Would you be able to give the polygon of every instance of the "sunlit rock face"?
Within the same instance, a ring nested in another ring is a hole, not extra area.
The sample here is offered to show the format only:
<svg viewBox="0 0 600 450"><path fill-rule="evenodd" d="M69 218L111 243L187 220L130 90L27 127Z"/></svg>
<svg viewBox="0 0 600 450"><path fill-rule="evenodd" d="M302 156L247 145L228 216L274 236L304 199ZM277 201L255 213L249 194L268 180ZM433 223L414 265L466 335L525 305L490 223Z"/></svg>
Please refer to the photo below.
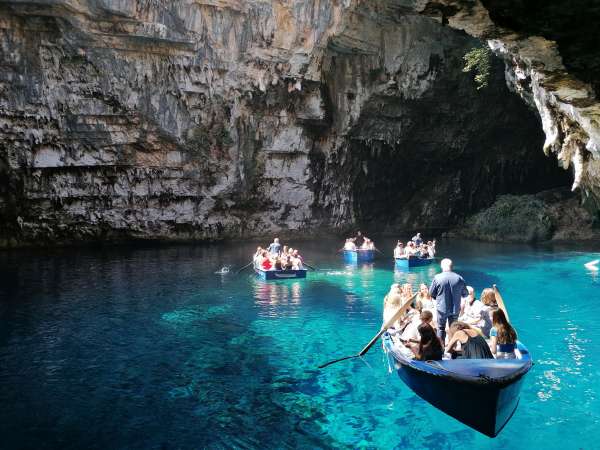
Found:
<svg viewBox="0 0 600 450"><path fill-rule="evenodd" d="M545 131L547 145L551 124L538 106L542 119L506 88L502 64L496 61L489 89L477 91L471 74L462 73L462 55L478 41L449 26L422 2L382 1L250 1L40 0L35 2L7 0L0 2L0 234L3 245L120 238L205 239L327 230L363 223L377 230L444 228L460 223L468 214L492 203L498 193L527 193L566 184L571 176L542 153ZM588 187L591 160L572 150L576 180ZM561 157L565 161L568 148L579 148L574 137ZM537 105L533 88L522 92ZM517 63L510 71L518 79Z"/></svg>

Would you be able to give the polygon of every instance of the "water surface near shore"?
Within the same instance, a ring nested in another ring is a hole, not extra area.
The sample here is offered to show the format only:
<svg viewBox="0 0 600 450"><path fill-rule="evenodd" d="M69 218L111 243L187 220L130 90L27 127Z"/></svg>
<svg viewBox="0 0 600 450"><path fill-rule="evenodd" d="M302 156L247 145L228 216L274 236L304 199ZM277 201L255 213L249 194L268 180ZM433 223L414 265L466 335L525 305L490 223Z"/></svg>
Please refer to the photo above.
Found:
<svg viewBox="0 0 600 450"><path fill-rule="evenodd" d="M438 266L395 273L391 256L392 240L377 242L386 255L370 265L347 266L335 252L340 242L298 242L309 263L320 269L303 280L261 282L251 272L214 274L224 265L244 266L254 244L183 245L163 247L90 248L0 253L0 432L3 448L125 448L129 449L362 447L369 448L594 448L600 420L600 368L600 282L598 275L585 269L583 263L600 257L600 247L499 245L440 240L438 254L454 258L457 269L478 292L484 287L498 283L521 339L528 345L536 364L526 380L516 415L497 439L489 439L451 419L414 395L388 367L378 345L362 360L347 361L316 371L321 362L358 352L378 330L381 322L382 298L392 282L429 283Z"/></svg>

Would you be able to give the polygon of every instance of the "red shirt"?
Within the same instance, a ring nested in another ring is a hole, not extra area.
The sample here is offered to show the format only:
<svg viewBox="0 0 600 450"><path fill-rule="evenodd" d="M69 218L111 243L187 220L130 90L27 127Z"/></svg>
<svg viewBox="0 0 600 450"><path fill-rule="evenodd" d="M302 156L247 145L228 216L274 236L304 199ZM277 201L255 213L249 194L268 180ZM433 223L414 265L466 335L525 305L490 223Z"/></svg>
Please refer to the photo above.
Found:
<svg viewBox="0 0 600 450"><path fill-rule="evenodd" d="M264 270L268 270L271 269L272 265L269 259L267 258L265 258L262 263L262 267Z"/></svg>

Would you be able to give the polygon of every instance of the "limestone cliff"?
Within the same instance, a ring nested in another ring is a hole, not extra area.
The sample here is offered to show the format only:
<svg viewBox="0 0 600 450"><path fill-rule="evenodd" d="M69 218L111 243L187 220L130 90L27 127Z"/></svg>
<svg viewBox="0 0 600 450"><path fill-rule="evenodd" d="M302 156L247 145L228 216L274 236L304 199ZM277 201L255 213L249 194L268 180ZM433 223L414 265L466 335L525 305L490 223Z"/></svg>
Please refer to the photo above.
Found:
<svg viewBox="0 0 600 450"><path fill-rule="evenodd" d="M594 122L584 114L591 101L566 105L549 101L549 79L541 86L538 66L493 33L492 47L509 62L510 85L537 108L542 119L505 86L503 63L494 61L490 88L478 92L470 74L462 73L462 55L480 42L459 30L484 38L491 36L470 27L486 18L482 5L441 8L444 2L388 0L180 0L0 0L0 235L5 245L32 242L133 238L203 239L337 228L359 222L380 230L417 227L446 228L461 222L468 214L491 204L499 193L528 193L567 184L569 175L541 152L546 132L546 146L575 167L575 182L592 195L600 174L595 172ZM487 30L497 28L487 17Z"/></svg>

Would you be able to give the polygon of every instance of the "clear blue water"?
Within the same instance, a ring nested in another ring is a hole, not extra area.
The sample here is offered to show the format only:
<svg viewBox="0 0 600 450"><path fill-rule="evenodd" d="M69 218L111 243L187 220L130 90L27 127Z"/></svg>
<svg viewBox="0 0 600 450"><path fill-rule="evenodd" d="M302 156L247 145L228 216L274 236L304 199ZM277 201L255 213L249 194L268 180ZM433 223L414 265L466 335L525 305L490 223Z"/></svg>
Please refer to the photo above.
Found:
<svg viewBox="0 0 600 450"><path fill-rule="evenodd" d="M358 352L380 327L383 296L393 281L428 282L438 267L426 267L396 274L389 259L380 259L373 265L347 267L334 252L337 242L300 243L309 262L322 269L303 280L261 282L250 273L223 276L213 273L225 264L244 265L254 244L59 250L0 253L0 448L5 449L110 449L281 448L474 448L531 449L598 448L596 433L600 425L600 281L582 264L600 256L599 248L536 247L441 241L438 254L454 258L458 270L478 291L494 282L499 285L521 339L528 345L536 362L525 383L518 411L500 436L492 440L458 423L415 396L388 367L378 345L362 360L345 361L320 371L315 368L324 361ZM381 249L391 248L392 241L378 243Z"/></svg>

